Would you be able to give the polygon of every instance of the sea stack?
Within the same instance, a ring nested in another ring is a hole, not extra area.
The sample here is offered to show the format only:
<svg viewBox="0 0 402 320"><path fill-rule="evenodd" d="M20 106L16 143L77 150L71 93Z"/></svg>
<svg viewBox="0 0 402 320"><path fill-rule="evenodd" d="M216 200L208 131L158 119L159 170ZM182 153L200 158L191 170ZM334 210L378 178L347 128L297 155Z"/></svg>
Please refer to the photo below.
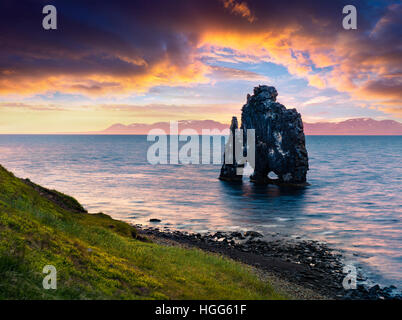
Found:
<svg viewBox="0 0 402 320"><path fill-rule="evenodd" d="M222 166L219 179L227 181L238 182L242 180L242 175L238 175L237 169L245 165L239 165L236 159L236 145L235 141L236 137L236 130L238 130L238 122L237 117L233 116L232 119L230 129L230 137L225 147L224 162L223 166ZM229 153L226 152L229 150Z"/></svg>
<svg viewBox="0 0 402 320"><path fill-rule="evenodd" d="M295 109L288 109L284 106L276 101L278 94L276 89L271 86L261 85L254 88L254 92L253 96L247 95L247 103L242 107L241 124L241 129L243 129L243 148L245 148L247 139L247 129L255 129L255 163L253 167L254 171L250 178L254 183L272 183L290 185L307 185L306 179L306 175L309 168L308 161L308 154L305 145L305 138L301 116ZM273 180L268 177L269 172L275 173L278 178ZM221 172L221 176L225 165L224 163Z"/></svg>

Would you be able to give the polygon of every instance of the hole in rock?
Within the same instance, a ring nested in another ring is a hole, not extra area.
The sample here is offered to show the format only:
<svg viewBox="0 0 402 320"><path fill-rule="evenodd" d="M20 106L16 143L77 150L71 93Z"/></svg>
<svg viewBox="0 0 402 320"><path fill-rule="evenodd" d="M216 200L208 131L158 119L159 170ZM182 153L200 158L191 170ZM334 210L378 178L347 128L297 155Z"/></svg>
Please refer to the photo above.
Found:
<svg viewBox="0 0 402 320"><path fill-rule="evenodd" d="M271 171L270 173L269 171L268 178L274 180L278 179L278 177L275 173Z"/></svg>
<svg viewBox="0 0 402 320"><path fill-rule="evenodd" d="M248 177L252 175L254 171L254 170L248 162L247 161L243 170L243 176Z"/></svg>

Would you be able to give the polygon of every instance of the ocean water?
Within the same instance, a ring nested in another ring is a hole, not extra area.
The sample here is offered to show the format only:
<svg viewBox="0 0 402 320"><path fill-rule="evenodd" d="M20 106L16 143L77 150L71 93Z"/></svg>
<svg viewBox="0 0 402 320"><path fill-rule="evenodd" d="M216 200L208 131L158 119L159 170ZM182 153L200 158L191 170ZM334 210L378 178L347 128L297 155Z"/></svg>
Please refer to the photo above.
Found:
<svg viewBox="0 0 402 320"><path fill-rule="evenodd" d="M147 151L152 142L148 142L145 136L6 135L0 135L0 163L19 177L28 178L37 183L74 196L91 212L103 212L135 224L151 225L149 218L157 218L162 220L158 227L194 232L204 232L222 230L256 230L268 236L277 235L324 241L344 252L348 262L362 268L371 280L386 286L392 284L402 289L402 136L306 136L310 162L309 181L311 186L301 189L292 189L275 186L255 186L245 178L242 185L234 185L218 180L220 165L150 165L147 160Z"/></svg>

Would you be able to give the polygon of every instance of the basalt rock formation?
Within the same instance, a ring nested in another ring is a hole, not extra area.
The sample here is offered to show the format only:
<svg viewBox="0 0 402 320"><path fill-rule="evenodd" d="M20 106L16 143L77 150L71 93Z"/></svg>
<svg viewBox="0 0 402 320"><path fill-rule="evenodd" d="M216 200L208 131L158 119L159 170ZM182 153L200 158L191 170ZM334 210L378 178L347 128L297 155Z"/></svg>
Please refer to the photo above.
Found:
<svg viewBox="0 0 402 320"><path fill-rule="evenodd" d="M238 175L237 169L245 165L239 165L236 159L236 145L235 141L236 137L236 130L238 130L238 122L237 117L232 117L232 120L230 128L230 138L225 148L224 163L221 169L220 175L219 179L227 181L242 181L242 175ZM228 150L230 153L227 154Z"/></svg>
<svg viewBox="0 0 402 320"><path fill-rule="evenodd" d="M295 109L289 109L275 101L278 94L274 87L262 85L254 88L254 92L253 96L247 95L247 103L242 107L241 124L241 129L243 129L243 148L245 149L247 138L247 129L255 129L255 163L253 166L254 171L250 178L253 182L260 183L274 183L294 185L306 185L306 175L309 168L308 163L308 154L305 145L305 138L301 116ZM268 177L269 172L275 173L278 178L273 180ZM224 164L221 171L221 179L222 177L222 172L226 164ZM236 162L232 165L236 167Z"/></svg>

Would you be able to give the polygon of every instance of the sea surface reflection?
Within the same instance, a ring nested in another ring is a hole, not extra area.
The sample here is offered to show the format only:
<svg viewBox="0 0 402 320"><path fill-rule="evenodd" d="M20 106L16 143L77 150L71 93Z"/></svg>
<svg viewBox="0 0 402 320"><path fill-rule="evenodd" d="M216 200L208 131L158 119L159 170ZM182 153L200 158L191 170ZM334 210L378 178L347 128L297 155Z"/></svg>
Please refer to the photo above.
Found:
<svg viewBox="0 0 402 320"><path fill-rule="evenodd" d="M27 177L39 184L62 191L75 197L91 212L104 212L118 218L137 224L149 225L149 218L158 218L162 220L158 227L198 232L222 230L253 230L261 232L268 236L291 236L326 241L335 247L344 250L352 262L363 266L374 280L387 285L392 284L402 287L402 224L401 220L402 204L402 136L391 137L335 136L308 136L307 141L311 169L308 174L309 188L292 189L275 186L255 186L245 179L243 183L234 185L218 180L220 165L151 165L147 162L146 154L151 142L147 142L145 136L92 136L0 135L0 163L19 177Z"/></svg>

